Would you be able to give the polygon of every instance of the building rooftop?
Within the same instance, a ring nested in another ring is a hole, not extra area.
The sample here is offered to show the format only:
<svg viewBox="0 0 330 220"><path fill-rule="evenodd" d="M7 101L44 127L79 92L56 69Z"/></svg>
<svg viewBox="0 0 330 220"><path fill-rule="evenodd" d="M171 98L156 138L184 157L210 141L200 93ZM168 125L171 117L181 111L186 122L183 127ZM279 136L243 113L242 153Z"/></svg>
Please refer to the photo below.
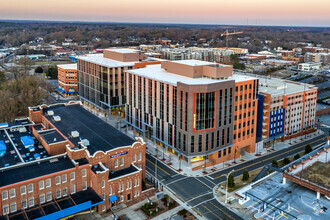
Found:
<svg viewBox="0 0 330 220"><path fill-rule="evenodd" d="M150 65L145 68L129 70L127 72L141 76L146 78L163 82L172 85L176 86L178 82L179 82L190 85L209 84L221 82L234 80L237 81L243 81L247 80L256 79L253 77L241 75L235 75L231 76L226 79L214 79L205 77L195 78L191 78L168 72L160 67L162 66L160 65ZM214 63L202 61L198 61L196 65L209 65L209 64L214 65ZM189 60L182 60L185 61L191 61ZM203 64L199 63L200 62L204 63ZM170 61L173 62L175 61Z"/></svg>
<svg viewBox="0 0 330 220"><path fill-rule="evenodd" d="M57 67L59 67L63 69L77 69L77 63L73 63L75 64L65 64L57 65Z"/></svg>
<svg viewBox="0 0 330 220"><path fill-rule="evenodd" d="M96 116L89 112L79 105L56 105L44 109L44 115L62 134L76 146L78 146L82 139L87 139L90 144L87 148L89 152L93 155L95 152L100 151L106 152L106 151L114 149L118 147L128 146L132 145L135 141L131 138L116 129ZM54 112L54 116L58 116L61 118L60 121L54 121L52 116L47 115L47 111L51 110ZM71 134L72 131L79 131L79 137L72 137Z"/></svg>
<svg viewBox="0 0 330 220"><path fill-rule="evenodd" d="M39 132L39 134L45 141L48 145L61 142L66 141L66 140L59 132L54 129L48 129L50 130L46 130Z"/></svg>
<svg viewBox="0 0 330 220"><path fill-rule="evenodd" d="M5 186L24 181L35 178L66 170L74 168L75 166L69 157L61 155L56 157L48 158L37 161L34 161L15 166L0 169L1 176L0 177L0 187Z"/></svg>
<svg viewBox="0 0 330 220"><path fill-rule="evenodd" d="M134 66L134 64L137 62L121 62L119 61L106 58L103 57L103 54L92 54L94 55L81 56L77 57L77 59L89 62L100 65L106 67L112 68L117 67Z"/></svg>
<svg viewBox="0 0 330 220"><path fill-rule="evenodd" d="M113 49L109 48L107 49L103 49L105 50L114 52L119 53L136 53L140 51L138 50L131 49L125 48L115 48Z"/></svg>
<svg viewBox="0 0 330 220"><path fill-rule="evenodd" d="M109 179L113 179L119 177L130 174L139 170L135 167L131 165L131 166L126 168L115 171L109 173Z"/></svg>
<svg viewBox="0 0 330 220"><path fill-rule="evenodd" d="M261 60L261 62L273 62L285 64L290 64L294 62L292 61L283 60L273 59L269 59L265 60Z"/></svg>
<svg viewBox="0 0 330 220"><path fill-rule="evenodd" d="M286 95L311 90L317 88L313 85L303 83L286 80L281 79L277 78L270 78L258 77L259 79L259 92L262 92L274 95Z"/></svg>

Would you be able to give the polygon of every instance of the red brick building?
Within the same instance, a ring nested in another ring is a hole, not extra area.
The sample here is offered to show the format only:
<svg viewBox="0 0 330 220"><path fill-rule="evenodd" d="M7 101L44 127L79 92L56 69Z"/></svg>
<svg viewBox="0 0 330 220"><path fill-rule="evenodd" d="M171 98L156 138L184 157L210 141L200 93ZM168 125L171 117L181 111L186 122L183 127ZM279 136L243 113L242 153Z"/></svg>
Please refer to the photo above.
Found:
<svg viewBox="0 0 330 220"><path fill-rule="evenodd" d="M141 195L142 187L142 180L145 174L145 158L146 144L141 138L133 139L122 133L86 110L77 103L71 103L49 106L29 107L29 113L30 125L26 126L28 134L35 140L36 152L42 154L39 159L29 159L30 154L22 153L21 146L10 146L10 142L15 142L16 133L11 131L11 127L4 128L8 142L7 146L15 148L13 153L22 160L8 166L0 167L1 172L0 183L0 216L19 219L52 218L62 218L90 208L96 209L100 213L108 210L113 206L133 200ZM9 154L0 159L9 161Z"/></svg>

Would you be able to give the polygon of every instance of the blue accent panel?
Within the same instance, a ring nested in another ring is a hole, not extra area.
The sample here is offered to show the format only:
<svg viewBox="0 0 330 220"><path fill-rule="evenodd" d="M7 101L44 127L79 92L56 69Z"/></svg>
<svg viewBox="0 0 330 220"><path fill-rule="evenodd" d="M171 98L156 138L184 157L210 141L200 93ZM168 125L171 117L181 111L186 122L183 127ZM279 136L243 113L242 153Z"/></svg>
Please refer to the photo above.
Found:
<svg viewBox="0 0 330 220"><path fill-rule="evenodd" d="M58 211L42 217L35 219L38 220L54 220L66 217L67 216L80 212L88 209L92 207L91 201L87 201L87 202L82 203L65 209ZM93 206L97 205L99 204L95 204ZM101 203L104 202L103 200Z"/></svg>
<svg viewBox="0 0 330 220"><path fill-rule="evenodd" d="M256 137L259 139L263 138L262 137L263 118L264 104L265 95L261 94L258 94L258 101L257 118L257 128Z"/></svg>
<svg viewBox="0 0 330 220"><path fill-rule="evenodd" d="M283 107L282 109L278 109L270 112L270 120L269 135L269 139L271 140L275 138L277 138L283 135L284 131L285 115L285 110Z"/></svg>
<svg viewBox="0 0 330 220"><path fill-rule="evenodd" d="M21 140L21 141L25 147L29 146L33 146L35 143L31 136L24 136L20 138Z"/></svg>
<svg viewBox="0 0 330 220"><path fill-rule="evenodd" d="M118 199L116 195L113 195L109 197L109 200L111 203L117 201Z"/></svg>

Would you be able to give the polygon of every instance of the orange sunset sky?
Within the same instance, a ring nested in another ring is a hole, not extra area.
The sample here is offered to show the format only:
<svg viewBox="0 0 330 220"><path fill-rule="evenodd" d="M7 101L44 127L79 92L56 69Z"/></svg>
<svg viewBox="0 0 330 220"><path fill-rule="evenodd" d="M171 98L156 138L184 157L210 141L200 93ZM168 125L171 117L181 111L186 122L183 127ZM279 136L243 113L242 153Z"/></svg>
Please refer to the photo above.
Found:
<svg viewBox="0 0 330 220"><path fill-rule="evenodd" d="M286 25L309 26L330 26L330 0L222 0L166 0L162 1L152 0L121 0L117 1L113 0L1 0L0 15L0 19L17 20L45 20L68 21L92 21L115 22L137 22L160 23L187 23L210 24L263 25Z"/></svg>

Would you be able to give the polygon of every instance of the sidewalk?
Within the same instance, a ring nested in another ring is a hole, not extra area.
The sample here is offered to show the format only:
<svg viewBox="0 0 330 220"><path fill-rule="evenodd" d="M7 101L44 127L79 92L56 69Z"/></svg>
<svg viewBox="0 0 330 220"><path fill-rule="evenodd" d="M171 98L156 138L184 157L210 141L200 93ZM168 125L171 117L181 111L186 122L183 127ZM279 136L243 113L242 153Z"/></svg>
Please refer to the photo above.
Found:
<svg viewBox="0 0 330 220"><path fill-rule="evenodd" d="M238 158L235 158L235 160L231 160L209 167L205 169L201 169L193 171L192 168L201 165L205 164L205 161L190 163L184 160L179 160L177 156L170 152L169 152L162 147L158 145L154 146L153 140L145 139L147 146L147 153L157 158L169 167L175 171L183 175L196 177L201 176L209 175L215 172L232 167L237 165L257 158L280 150L285 149L302 142L316 137L324 133L320 130L316 131L316 132L308 134L305 139L305 135L282 142L279 141L273 144L268 148L264 148L260 151L252 154L246 152ZM132 138L137 137L133 130L125 128L125 123L124 119L116 115L112 115L110 120L107 118L98 116L116 128Z"/></svg>

